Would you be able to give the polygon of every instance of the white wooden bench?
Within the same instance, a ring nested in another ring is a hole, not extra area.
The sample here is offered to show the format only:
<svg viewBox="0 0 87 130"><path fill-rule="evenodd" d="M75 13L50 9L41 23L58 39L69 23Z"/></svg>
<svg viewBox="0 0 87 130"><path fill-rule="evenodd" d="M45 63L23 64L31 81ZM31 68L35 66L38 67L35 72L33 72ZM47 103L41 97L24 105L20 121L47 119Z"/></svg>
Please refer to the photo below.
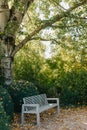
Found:
<svg viewBox="0 0 87 130"><path fill-rule="evenodd" d="M22 109L21 120L22 126L24 123L24 114L27 113L36 114L37 118L37 125L40 126L40 113L51 108L56 107L57 107L57 112L59 115L59 98L48 98L47 99L46 94L41 94L39 95L28 97L23 98L24 105L23 103L22 105ZM49 103L49 101L51 102L53 103Z"/></svg>

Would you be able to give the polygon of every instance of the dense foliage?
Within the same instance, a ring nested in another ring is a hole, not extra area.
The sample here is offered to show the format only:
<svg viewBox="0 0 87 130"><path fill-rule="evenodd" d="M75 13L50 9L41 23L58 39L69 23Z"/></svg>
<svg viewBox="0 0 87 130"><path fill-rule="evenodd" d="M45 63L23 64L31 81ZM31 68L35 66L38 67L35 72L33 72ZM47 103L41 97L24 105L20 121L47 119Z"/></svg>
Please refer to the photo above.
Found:
<svg viewBox="0 0 87 130"><path fill-rule="evenodd" d="M6 114L6 113L2 104L1 98L0 100L0 130L10 130L9 122L7 117Z"/></svg>
<svg viewBox="0 0 87 130"><path fill-rule="evenodd" d="M8 88L8 90L13 100L14 104L14 111L17 112L21 112L21 106L23 102L23 97L32 96L33 95L37 95L38 93L38 91L36 87L33 83L26 81L16 81L12 83Z"/></svg>
<svg viewBox="0 0 87 130"><path fill-rule="evenodd" d="M10 95L6 89L1 86L0 87L0 101L2 101L2 104L7 116L9 117L9 121L11 121L13 118L14 111L14 107L12 99Z"/></svg>
<svg viewBox="0 0 87 130"><path fill-rule="evenodd" d="M86 61L84 65L82 61L82 60L78 60L74 62L73 63L74 57L75 59L73 52L71 56L71 54L69 49L68 51L67 48L63 48L60 52L62 53L58 54L60 55L56 54L52 57L48 59L43 58L43 60L41 59L39 55L35 55L35 51L33 52L33 56L31 52L31 57L29 58L28 54L29 52L25 48L24 54L26 55L26 59L22 57L24 56L22 54L20 51L20 55L17 55L17 59L21 57L21 58L20 62L15 61L15 78L31 81L36 85L40 93L46 93L48 97L59 97L60 99L60 104L63 106L69 106L86 105L87 103L87 94L86 96L87 90L87 80ZM81 54L77 52L78 57L82 57L82 54ZM70 55L66 55L66 53L64 52L66 52L70 53ZM83 57L83 61L87 58L85 58ZM33 51L33 49L32 49L29 51ZM37 61L36 59L38 59L38 63ZM56 52L57 54L57 49ZM33 58L33 62L32 60ZM37 51L37 48L36 49ZM35 58L36 57L38 58ZM16 58L15 59L16 61Z"/></svg>
<svg viewBox="0 0 87 130"><path fill-rule="evenodd" d="M59 84L61 87L60 100L62 105L65 106L72 105L70 106L74 105L76 106L83 105L87 105L87 93L86 95L87 91L87 71L85 70L72 70L71 72L67 72L61 79L60 81L59 79Z"/></svg>

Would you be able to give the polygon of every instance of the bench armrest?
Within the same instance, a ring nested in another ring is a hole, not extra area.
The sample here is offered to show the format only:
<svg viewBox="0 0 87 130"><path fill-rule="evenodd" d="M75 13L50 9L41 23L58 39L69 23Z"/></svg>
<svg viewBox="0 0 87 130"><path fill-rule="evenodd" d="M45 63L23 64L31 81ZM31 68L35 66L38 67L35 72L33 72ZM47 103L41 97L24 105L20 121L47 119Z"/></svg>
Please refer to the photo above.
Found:
<svg viewBox="0 0 87 130"><path fill-rule="evenodd" d="M56 102L59 106L59 98L47 98L48 101L56 101Z"/></svg>
<svg viewBox="0 0 87 130"><path fill-rule="evenodd" d="M22 113L27 111L28 108L32 108L31 109L35 108L37 113L39 109L39 104L22 104Z"/></svg>

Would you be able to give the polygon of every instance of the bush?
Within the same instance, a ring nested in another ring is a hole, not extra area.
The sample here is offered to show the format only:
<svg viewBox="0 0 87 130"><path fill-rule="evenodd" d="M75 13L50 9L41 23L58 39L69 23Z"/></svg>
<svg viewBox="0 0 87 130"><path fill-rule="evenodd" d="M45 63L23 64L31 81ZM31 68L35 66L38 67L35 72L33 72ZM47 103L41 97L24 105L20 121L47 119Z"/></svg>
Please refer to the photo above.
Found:
<svg viewBox="0 0 87 130"><path fill-rule="evenodd" d="M2 72L1 61L0 64L0 85L3 85L4 81L4 78Z"/></svg>
<svg viewBox="0 0 87 130"><path fill-rule="evenodd" d="M12 120L14 111L14 108L11 96L10 95L6 89L1 86L0 87L0 100L2 100L3 106L6 112L7 116L9 116L9 119Z"/></svg>
<svg viewBox="0 0 87 130"><path fill-rule="evenodd" d="M62 78L60 82L60 85L62 89L61 90L60 98L61 100L62 105L66 106L73 105L77 106L80 105L87 105L87 72L84 70L75 70L71 72L67 72L65 76L65 77Z"/></svg>
<svg viewBox="0 0 87 130"><path fill-rule="evenodd" d="M3 106L3 104L0 100L0 130L10 130L10 124L9 126L8 116L7 118L6 113Z"/></svg>
<svg viewBox="0 0 87 130"><path fill-rule="evenodd" d="M21 106L23 102L23 97L25 97L39 94L39 93L37 89L34 85L33 83L26 81L16 81L8 87L8 90L12 97L14 104L14 111L16 112L20 112L21 110Z"/></svg>

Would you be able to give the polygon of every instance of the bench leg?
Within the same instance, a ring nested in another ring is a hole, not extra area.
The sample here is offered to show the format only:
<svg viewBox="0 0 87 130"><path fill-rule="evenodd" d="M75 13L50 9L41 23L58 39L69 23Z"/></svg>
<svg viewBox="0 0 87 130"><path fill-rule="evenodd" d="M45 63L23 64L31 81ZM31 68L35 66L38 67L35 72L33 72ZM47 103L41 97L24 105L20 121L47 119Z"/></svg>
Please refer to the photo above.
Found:
<svg viewBox="0 0 87 130"><path fill-rule="evenodd" d="M57 114L59 115L60 112L59 107L58 105L57 107Z"/></svg>
<svg viewBox="0 0 87 130"><path fill-rule="evenodd" d="M40 113L37 113L37 125L40 126Z"/></svg>
<svg viewBox="0 0 87 130"><path fill-rule="evenodd" d="M24 113L22 113L21 116L21 122L23 126L24 123Z"/></svg>

